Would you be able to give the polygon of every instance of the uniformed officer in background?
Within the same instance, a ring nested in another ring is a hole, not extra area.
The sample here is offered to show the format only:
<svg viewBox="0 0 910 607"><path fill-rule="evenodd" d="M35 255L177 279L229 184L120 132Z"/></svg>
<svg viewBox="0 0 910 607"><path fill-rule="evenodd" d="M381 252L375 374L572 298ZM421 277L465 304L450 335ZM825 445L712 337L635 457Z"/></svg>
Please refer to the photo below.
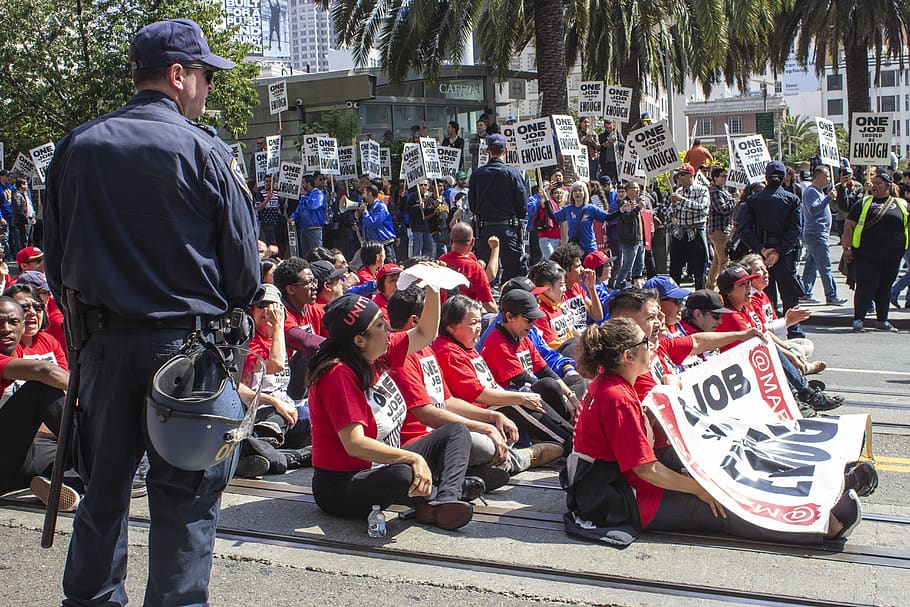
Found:
<svg viewBox="0 0 910 607"><path fill-rule="evenodd" d="M751 251L762 254L780 295L784 314L789 309L797 306L804 289L797 275L797 264L799 256L799 240L802 223L800 198L781 187L787 170L784 164L779 161L771 161L766 168L766 188L748 197L739 212L738 233ZM797 323L788 329L789 338L806 337Z"/></svg>
<svg viewBox="0 0 910 607"><path fill-rule="evenodd" d="M522 229L527 215L527 195L521 173L503 162L506 150L506 138L499 134L493 134L486 137L489 160L487 164L474 170L470 177L468 193L469 207L476 218L478 236L474 251L479 259L488 259L490 254L488 240L490 236L498 236L500 243L500 266L502 270L502 283L517 276L525 276L528 272L527 257L524 253Z"/></svg>
<svg viewBox="0 0 910 607"><path fill-rule="evenodd" d="M47 179L47 200L44 212L47 278L52 291L60 300L71 289L86 308L88 338L78 356L81 376L74 445L78 471L86 483L86 495L75 517L64 577L65 606L126 604L127 518L132 478L144 451L149 451L148 494L151 522L149 533L149 572L144 605L206 605L220 495L235 468L236 453L203 472L187 472L171 466L158 455L147 439L144 410L152 375L197 330L209 338L220 329L226 312L234 307L247 307L256 292L259 269L252 198L229 148L208 129L191 122L202 115L217 72L236 65L212 53L197 23L184 18L148 24L133 38L129 57L136 94L125 107L78 127L59 143Z"/></svg>

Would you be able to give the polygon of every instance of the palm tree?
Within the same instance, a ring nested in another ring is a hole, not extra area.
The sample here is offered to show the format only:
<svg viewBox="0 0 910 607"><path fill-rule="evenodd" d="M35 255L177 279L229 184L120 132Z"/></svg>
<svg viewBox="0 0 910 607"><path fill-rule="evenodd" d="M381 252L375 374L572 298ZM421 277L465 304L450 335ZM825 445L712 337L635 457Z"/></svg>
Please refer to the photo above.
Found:
<svg viewBox="0 0 910 607"><path fill-rule="evenodd" d="M841 48L844 56L848 105L851 117L854 112L867 112L871 111L869 56L870 49L875 59L875 72L877 76L883 57L900 58L907 42L907 29L910 25L910 0L800 0L782 14L773 41L775 52L771 60L778 69L782 68L794 42L797 61L806 66L814 44L812 57L818 76L824 75L827 65L838 70Z"/></svg>
<svg viewBox="0 0 910 607"><path fill-rule="evenodd" d="M781 140L786 144L786 155L780 154L788 161L793 161L794 151L793 147L796 146L796 154L798 155L801 146L814 138L817 144L817 135L815 132L815 122L804 116L785 116L780 120Z"/></svg>

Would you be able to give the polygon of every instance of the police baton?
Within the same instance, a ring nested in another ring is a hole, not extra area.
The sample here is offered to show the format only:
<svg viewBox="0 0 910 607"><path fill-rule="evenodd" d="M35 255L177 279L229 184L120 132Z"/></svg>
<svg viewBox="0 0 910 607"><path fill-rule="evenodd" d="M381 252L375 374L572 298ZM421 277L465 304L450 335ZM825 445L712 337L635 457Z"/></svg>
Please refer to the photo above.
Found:
<svg viewBox="0 0 910 607"><path fill-rule="evenodd" d="M72 369L69 374L67 390L58 436L54 462L41 539L41 547L52 548L56 527L61 489L70 445L74 411L77 403L80 377L80 368L78 360L78 353L81 349L86 337L82 320L76 312L75 291L67 290L64 295L65 302L60 307L64 315L64 328L67 344L69 365Z"/></svg>

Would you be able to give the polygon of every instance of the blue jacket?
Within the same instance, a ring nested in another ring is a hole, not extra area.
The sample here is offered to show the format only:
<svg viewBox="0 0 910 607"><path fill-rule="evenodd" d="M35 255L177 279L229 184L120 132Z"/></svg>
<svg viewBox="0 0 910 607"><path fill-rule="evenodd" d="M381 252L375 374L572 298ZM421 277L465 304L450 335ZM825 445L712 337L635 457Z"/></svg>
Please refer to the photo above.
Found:
<svg viewBox="0 0 910 607"><path fill-rule="evenodd" d="M393 219L385 203L377 199L363 214L361 218L361 230L364 240L376 240L381 242L385 242L396 238L396 233L393 226Z"/></svg>
<svg viewBox="0 0 910 607"><path fill-rule="evenodd" d="M562 378L570 371L575 371L575 362L571 359L550 348L545 342L536 327L533 326L528 336L549 367ZM492 319L475 347L479 353L489 335L494 330L496 325L502 320L501 312Z"/></svg>
<svg viewBox="0 0 910 607"><path fill-rule="evenodd" d="M11 196L12 192L15 188L15 184L12 182L4 186L0 186L0 214L7 223L11 223L12 217L12 209Z"/></svg>
<svg viewBox="0 0 910 607"><path fill-rule="evenodd" d="M298 230L307 230L311 228L319 228L323 227L325 219L325 198L324 194L320 188L314 188L310 193L301 197L297 207L290 218L295 221Z"/></svg>
<svg viewBox="0 0 910 607"><path fill-rule="evenodd" d="M566 222L568 227L568 236L570 240L575 239L587 255L597 249L593 228L594 221L606 222L609 215L603 210L591 204L587 204L577 208L574 204L568 204L553 214L557 222Z"/></svg>
<svg viewBox="0 0 910 607"><path fill-rule="evenodd" d="M589 315L587 319L588 324L600 324L610 319L608 301L619 291L614 289L609 288L606 282L595 282L595 291L601 303L603 311L603 320L599 322L594 320ZM583 283L582 286L583 290L587 293L587 289Z"/></svg>

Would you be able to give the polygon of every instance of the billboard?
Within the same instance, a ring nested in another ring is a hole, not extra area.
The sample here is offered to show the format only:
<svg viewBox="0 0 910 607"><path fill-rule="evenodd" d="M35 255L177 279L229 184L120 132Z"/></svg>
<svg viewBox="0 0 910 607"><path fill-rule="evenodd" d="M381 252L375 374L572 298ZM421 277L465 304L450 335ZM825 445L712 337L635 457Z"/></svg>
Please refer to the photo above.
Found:
<svg viewBox="0 0 910 607"><path fill-rule="evenodd" d="M238 27L239 29L235 36L235 40L252 46L251 55L275 58L290 58L290 41L288 19L288 0L224 0L224 6L227 28Z"/></svg>

